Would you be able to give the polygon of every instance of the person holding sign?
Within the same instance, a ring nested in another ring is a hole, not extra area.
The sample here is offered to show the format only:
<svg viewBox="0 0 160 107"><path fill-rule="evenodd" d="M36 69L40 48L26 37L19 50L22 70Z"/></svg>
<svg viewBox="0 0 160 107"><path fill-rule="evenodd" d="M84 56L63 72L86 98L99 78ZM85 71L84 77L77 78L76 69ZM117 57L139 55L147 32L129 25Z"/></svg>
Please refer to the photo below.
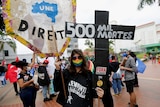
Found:
<svg viewBox="0 0 160 107"><path fill-rule="evenodd" d="M39 86L36 84L34 84L34 80L31 75L27 73L27 71L28 63L27 63L23 61L19 61L16 63L16 67L20 68L21 70L21 71L18 75L18 82L20 89L20 98L23 103L23 106L26 107L36 107L35 101L36 101L37 90L36 86L37 87Z"/></svg>
<svg viewBox="0 0 160 107"><path fill-rule="evenodd" d="M135 73L137 70L137 69L136 65L135 60L131 55L132 52L128 51L127 54L127 61L125 62L125 66L120 66L120 69L125 71L125 77L124 75L127 91L129 93L130 97L130 107L138 107L138 105L136 103L136 96L134 92L134 87L135 77Z"/></svg>
<svg viewBox="0 0 160 107"><path fill-rule="evenodd" d="M58 60L58 61L55 62L55 65L56 69L54 75L54 83L55 91L59 92L58 99L57 97L57 102L63 106L64 107L93 107L93 98L97 97L102 98L104 94L104 90L98 87L95 89L92 88L92 73L88 69L87 63L84 56L83 55L82 51L79 49L74 49L71 54L70 60L70 64L69 68L65 69L66 70L61 71L61 66L62 62ZM62 78L61 73L63 73L63 77Z"/></svg>

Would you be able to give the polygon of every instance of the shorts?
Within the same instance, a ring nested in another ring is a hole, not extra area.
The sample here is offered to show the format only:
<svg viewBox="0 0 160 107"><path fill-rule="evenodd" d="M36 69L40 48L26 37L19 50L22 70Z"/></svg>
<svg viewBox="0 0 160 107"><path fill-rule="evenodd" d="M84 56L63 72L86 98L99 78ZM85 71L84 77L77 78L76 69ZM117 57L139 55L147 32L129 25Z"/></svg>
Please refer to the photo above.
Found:
<svg viewBox="0 0 160 107"><path fill-rule="evenodd" d="M125 81L126 86L127 90L128 93L132 93L134 88L134 81L136 80L128 80L130 81Z"/></svg>

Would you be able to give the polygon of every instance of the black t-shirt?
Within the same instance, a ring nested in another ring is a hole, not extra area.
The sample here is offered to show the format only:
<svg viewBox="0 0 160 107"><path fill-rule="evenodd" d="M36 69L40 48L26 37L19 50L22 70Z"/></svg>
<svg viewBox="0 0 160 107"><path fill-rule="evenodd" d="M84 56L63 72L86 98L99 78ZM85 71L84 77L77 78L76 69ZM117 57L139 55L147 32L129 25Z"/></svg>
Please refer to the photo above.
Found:
<svg viewBox="0 0 160 107"><path fill-rule="evenodd" d="M46 66L39 66L38 71L38 82L40 86L45 86L50 84L50 80L49 76L47 72Z"/></svg>
<svg viewBox="0 0 160 107"><path fill-rule="evenodd" d="M5 73L6 72L6 68L4 66L0 66L0 73Z"/></svg>
<svg viewBox="0 0 160 107"><path fill-rule="evenodd" d="M23 79L23 81L24 83L32 79L32 78L29 74L25 73L26 74L19 73L18 76L18 81L19 79ZM21 91L21 88L20 89Z"/></svg>
<svg viewBox="0 0 160 107"><path fill-rule="evenodd" d="M109 63L109 71L111 72L114 71L112 72L117 72L118 69L120 64L119 62L113 62Z"/></svg>
<svg viewBox="0 0 160 107"><path fill-rule="evenodd" d="M86 98L87 88L88 83L87 83L86 79L83 75L79 74L75 75L77 76L71 77L71 79L68 84L68 95L66 105L63 107L88 107L87 103L85 102L87 102L85 98Z"/></svg>
<svg viewBox="0 0 160 107"><path fill-rule="evenodd" d="M54 76L54 87L56 91L60 91L59 95L57 99L57 102L63 105L63 107L92 107L93 101L93 97L97 96L96 95L96 93L94 89L92 89L92 74L89 70L87 74L85 74L85 75L81 73L76 74L72 74L67 70L66 70L63 72L64 76L64 80L66 88L67 97L65 101L64 94L64 90L63 90L61 78L60 71L57 71L56 69Z"/></svg>

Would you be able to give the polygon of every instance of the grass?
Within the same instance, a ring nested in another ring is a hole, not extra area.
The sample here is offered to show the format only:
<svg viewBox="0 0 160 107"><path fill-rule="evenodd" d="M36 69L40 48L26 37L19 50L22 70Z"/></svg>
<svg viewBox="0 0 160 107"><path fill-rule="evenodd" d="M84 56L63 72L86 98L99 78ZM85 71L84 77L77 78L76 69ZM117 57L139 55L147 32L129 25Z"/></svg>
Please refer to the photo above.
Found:
<svg viewBox="0 0 160 107"><path fill-rule="evenodd" d="M137 57L137 58L142 59L145 57L143 56L147 53L135 53Z"/></svg>

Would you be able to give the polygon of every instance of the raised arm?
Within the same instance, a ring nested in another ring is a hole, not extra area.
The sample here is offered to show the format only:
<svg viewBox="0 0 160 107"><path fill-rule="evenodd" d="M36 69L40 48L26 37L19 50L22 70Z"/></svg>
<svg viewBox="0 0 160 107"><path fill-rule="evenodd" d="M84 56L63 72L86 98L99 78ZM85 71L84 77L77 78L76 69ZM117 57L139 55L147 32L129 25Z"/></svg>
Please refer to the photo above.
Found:
<svg viewBox="0 0 160 107"><path fill-rule="evenodd" d="M28 65L32 68L33 67L35 63L35 59L36 55L37 54L33 53L32 57L31 61L32 60L30 64Z"/></svg>

